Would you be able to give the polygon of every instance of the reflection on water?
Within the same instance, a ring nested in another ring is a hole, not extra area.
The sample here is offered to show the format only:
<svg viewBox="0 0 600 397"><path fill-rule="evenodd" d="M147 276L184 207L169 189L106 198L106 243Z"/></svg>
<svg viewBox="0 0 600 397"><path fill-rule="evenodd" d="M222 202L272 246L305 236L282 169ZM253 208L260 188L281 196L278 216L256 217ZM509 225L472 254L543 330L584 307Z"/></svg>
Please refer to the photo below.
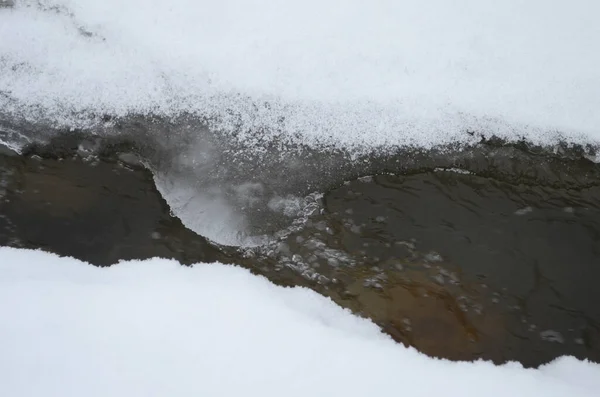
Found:
<svg viewBox="0 0 600 397"><path fill-rule="evenodd" d="M334 299L338 303L377 322L392 337L431 355L459 359L488 358L496 361L517 360L533 366L565 353L600 361L600 290L596 286L600 271L600 180L590 184L589 169L598 166L585 163L586 183L577 184L571 174L584 173L580 168L563 169L565 184L521 184L516 175L503 179L480 172L476 174L459 169L432 169L405 175L384 174L352 180L321 194L312 194L292 204L303 213L290 228L280 231L271 243L260 247L241 249L217 246L185 228L178 219L171 216L168 207L155 188L150 173L115 153L111 156L19 156L0 155L0 244L40 248L104 265L124 259L158 256L175 258L183 262L212 261L241 264L281 284L307 286Z"/></svg>

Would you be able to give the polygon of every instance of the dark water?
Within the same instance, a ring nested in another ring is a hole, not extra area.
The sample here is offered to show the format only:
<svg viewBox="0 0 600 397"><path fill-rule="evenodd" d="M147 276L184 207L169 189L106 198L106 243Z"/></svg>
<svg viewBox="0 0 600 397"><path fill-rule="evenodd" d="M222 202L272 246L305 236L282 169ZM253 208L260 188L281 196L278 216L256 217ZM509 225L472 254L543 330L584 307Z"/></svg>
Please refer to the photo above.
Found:
<svg viewBox="0 0 600 397"><path fill-rule="evenodd" d="M371 148L356 152L328 147L312 148L286 142L284 138L263 141L261 131L239 131L244 138L238 139L211 129L204 120L184 115L169 119L147 116L129 116L117 119L107 116L95 121L101 125L85 130L66 131L49 128L44 123L30 124L4 114L0 108L0 141L25 145L25 154L48 157L80 155L85 158L99 153L102 158L112 158L116 152L139 158L152 171L159 190L169 204L174 214L180 217L186 226L201 235L221 244L237 246L264 240L289 226L293 219L303 216L304 199L307 195L331 191L343 182L365 176L386 173L403 174L428 171L437 168L455 168L471 170L479 175L497 178L508 182L575 187L596 184L600 176L600 171L586 156L598 156L598 148L558 144L550 148L539 148L523 142L511 144L465 132L465 139L480 139L480 143L469 147L451 146L431 149L398 147ZM273 202L282 198L290 206L284 210ZM234 225L224 232L213 226L218 224Z"/></svg>
<svg viewBox="0 0 600 397"><path fill-rule="evenodd" d="M517 360L531 367L563 354L600 361L600 290L597 286L600 275L600 167L586 159L541 155L522 148L489 146L471 154L454 157L445 162L461 169L428 165L426 160L418 160L424 167L391 167L399 161L384 159L377 175L358 178L348 174L349 181L334 183L322 193L304 197L303 212L290 227L279 231L271 243L258 247L241 249L216 245L184 227L157 191L152 174L123 153L131 148L117 145L90 156L78 154L72 149L49 147L26 151L24 156L0 154L0 245L38 248L83 259L97 265L109 265L125 259L159 256L178 259L183 263L214 261L240 264L282 285L304 285L334 299L337 303L372 319L394 338L433 356L461 359L486 358L498 362Z"/></svg>

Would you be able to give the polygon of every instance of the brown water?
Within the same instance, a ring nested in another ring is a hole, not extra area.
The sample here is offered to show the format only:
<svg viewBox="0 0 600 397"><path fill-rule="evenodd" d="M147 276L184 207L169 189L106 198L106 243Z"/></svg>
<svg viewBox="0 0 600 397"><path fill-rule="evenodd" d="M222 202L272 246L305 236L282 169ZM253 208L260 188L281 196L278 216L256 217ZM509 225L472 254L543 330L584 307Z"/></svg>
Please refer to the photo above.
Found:
<svg viewBox="0 0 600 397"><path fill-rule="evenodd" d="M79 258L97 265L109 265L128 258L171 257L187 264L202 261L217 261L240 264L282 285L304 285L332 298L341 305L372 319L394 338L433 356L461 359L485 358L497 361L518 360L531 367L566 353L600 362L600 289L596 287L600 276L600 180L594 179L599 169L590 163L565 163L565 183L529 183L527 178L502 178L489 172L476 175L457 170L432 169L410 174L385 174L351 180L318 195L308 196L304 216L265 247L241 249L217 246L185 228L172 214L155 187L150 171L109 157L82 157L61 153L21 156L0 154L0 245L37 248ZM586 172L586 183L578 183L568 172Z"/></svg>

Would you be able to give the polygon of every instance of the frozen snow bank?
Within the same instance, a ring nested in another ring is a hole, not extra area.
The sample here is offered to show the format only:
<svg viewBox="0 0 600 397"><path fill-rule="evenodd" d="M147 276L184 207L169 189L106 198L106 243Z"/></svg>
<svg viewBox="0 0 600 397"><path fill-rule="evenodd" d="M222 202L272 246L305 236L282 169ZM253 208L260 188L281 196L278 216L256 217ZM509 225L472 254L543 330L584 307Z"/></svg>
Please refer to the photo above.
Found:
<svg viewBox="0 0 600 397"><path fill-rule="evenodd" d="M199 264L191 268L182 267L177 262L159 259L125 262L111 268L95 268L79 261L36 251L0 248L0 396L28 396L227 396L232 395L275 396L352 396L404 394L412 396L596 396L600 386L600 366L565 357L536 370L525 370L517 364L498 366L483 362L457 363L432 359L395 343L368 321L354 316L310 290L281 288L240 268L218 264Z"/></svg>
<svg viewBox="0 0 600 397"><path fill-rule="evenodd" d="M29 119L43 117L67 123L86 120L81 112L121 114L153 112L170 116L184 111L214 118L217 127L243 132L235 137L254 144L248 131L272 137L283 133L284 140L312 145L331 144L346 147L412 144L424 147L467 139L466 128L515 139L523 134L536 143L551 143L561 136L574 141L600 141L600 54L600 26L597 22L600 6L597 0L553 1L487 0L359 1L313 0L291 1L233 0L211 1L181 0L19 0L13 9L0 9L0 107L9 112L24 112Z"/></svg>

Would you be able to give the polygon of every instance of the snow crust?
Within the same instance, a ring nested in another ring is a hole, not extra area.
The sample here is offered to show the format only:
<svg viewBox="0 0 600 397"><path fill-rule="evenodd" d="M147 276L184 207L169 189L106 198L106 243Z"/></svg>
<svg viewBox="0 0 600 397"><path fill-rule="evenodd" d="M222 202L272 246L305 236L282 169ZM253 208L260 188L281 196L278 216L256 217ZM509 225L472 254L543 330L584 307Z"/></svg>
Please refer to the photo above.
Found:
<svg viewBox="0 0 600 397"><path fill-rule="evenodd" d="M404 394L414 396L596 396L600 386L600 365L564 356L536 370L523 368L514 362L497 367L487 362L452 362L430 358L394 342L368 320L356 317L327 299L307 289L279 287L238 267L214 263L184 267L173 261L160 259L123 262L110 268L96 268L71 258L63 258L39 251L5 248L0 250L0 396L125 396L226 396L241 395L264 396L355 396Z"/></svg>
<svg viewBox="0 0 600 397"><path fill-rule="evenodd" d="M213 126L253 147L275 138L290 143L347 148L374 148L395 145L433 146L471 140L466 129L513 139L524 137L535 143L551 144L562 138L574 142L600 142L600 45L599 2L595 0L554 1L486 0L382 0L376 1L342 0L234 0L208 1L184 0L17 0L15 6L0 8L0 108L9 114L18 114L28 119L69 125L89 123L89 114L157 114L171 116L185 112L212 119Z"/></svg>

